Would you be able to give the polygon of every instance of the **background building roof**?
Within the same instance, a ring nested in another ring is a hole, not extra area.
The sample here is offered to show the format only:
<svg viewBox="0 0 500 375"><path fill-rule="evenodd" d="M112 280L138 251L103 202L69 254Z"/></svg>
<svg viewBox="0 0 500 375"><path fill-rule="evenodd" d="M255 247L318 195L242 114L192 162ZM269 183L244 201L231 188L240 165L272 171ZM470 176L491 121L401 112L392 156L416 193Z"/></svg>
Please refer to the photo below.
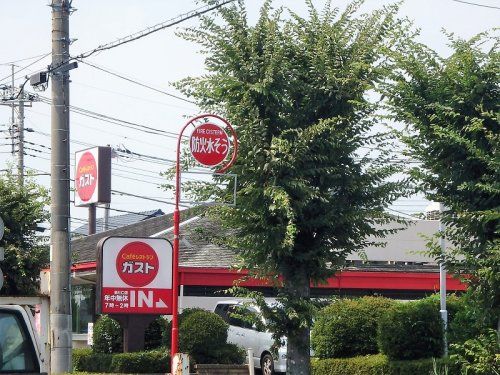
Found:
<svg viewBox="0 0 500 375"><path fill-rule="evenodd" d="M121 215L114 216L110 216L108 222L108 229L114 229L119 228L140 222L151 218L166 215L161 209L152 210L135 213L129 213ZM81 235L88 235L89 226L86 224L75 229L72 234ZM103 218L98 218L96 221L96 233L103 232L105 227Z"/></svg>

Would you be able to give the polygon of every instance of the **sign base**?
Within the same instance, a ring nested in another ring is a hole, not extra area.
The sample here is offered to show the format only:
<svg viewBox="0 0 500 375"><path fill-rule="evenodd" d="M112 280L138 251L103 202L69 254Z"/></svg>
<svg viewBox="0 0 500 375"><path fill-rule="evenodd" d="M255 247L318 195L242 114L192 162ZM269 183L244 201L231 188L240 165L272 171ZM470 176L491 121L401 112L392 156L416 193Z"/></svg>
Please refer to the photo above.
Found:
<svg viewBox="0 0 500 375"><path fill-rule="evenodd" d="M123 330L123 350L125 353L143 351L145 342L145 329L160 315L118 315L112 314L109 316L119 322Z"/></svg>

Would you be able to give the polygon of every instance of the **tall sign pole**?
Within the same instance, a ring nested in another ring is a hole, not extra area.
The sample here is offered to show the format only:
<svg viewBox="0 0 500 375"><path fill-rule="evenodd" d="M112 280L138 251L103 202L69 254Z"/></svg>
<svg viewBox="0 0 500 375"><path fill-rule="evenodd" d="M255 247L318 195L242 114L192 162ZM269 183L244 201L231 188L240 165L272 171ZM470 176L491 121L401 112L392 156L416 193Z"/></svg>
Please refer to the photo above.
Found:
<svg viewBox="0 0 500 375"><path fill-rule="evenodd" d="M71 0L52 0L51 4L52 12L52 62L51 66L52 90L51 123L51 236L50 319L51 341L51 373L56 374L71 372L72 326L70 270L70 239L69 235L70 217L70 143L69 120L69 71L63 67L69 61L69 18L71 7Z"/></svg>
<svg viewBox="0 0 500 375"><path fill-rule="evenodd" d="M179 246L180 224L180 209L179 209L181 190L181 185L180 181L181 175L180 159L181 151L181 142L183 134L187 127L191 125L197 125L193 131L190 138L190 147L192 156L201 164L207 167L214 167L222 164L222 167L218 169L217 173L223 173L233 164L237 156L238 142L235 130L226 120L219 116L211 114L204 114L193 118L186 123L179 134L177 145L176 160L175 189L174 230L173 252L172 317L171 346L172 372L174 372L173 365L175 355L178 353L178 307L179 285ZM233 145L232 155L229 161L226 160L229 153L230 143L225 128L230 130L233 140Z"/></svg>

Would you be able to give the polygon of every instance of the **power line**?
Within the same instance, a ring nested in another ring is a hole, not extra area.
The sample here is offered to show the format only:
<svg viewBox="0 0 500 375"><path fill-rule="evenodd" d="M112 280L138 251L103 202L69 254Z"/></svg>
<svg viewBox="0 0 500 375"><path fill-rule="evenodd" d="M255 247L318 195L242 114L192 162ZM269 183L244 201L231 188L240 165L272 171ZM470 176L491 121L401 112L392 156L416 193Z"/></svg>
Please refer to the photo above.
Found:
<svg viewBox="0 0 500 375"><path fill-rule="evenodd" d="M51 52L43 54L41 54L34 56L20 59L16 60L8 61L9 62L0 63L0 65L11 65L20 62L34 59L40 57L44 57L48 56Z"/></svg>
<svg viewBox="0 0 500 375"><path fill-rule="evenodd" d="M476 3L460 0L450 0L452 1L465 4L481 7L493 9L500 9L500 7L487 5L483 4Z"/></svg>
<svg viewBox="0 0 500 375"><path fill-rule="evenodd" d="M129 196L141 199L150 200L148 201L153 201L170 205L174 205L176 204L172 201L168 201L156 199L154 198L146 197L130 193L120 191L116 190L111 190L112 193L125 196ZM189 207L187 206L182 206L185 207Z"/></svg>
<svg viewBox="0 0 500 375"><path fill-rule="evenodd" d="M167 103L161 101L148 99L143 97L136 96L124 94L124 93L99 87L86 84L80 82L72 81L72 84L88 88L95 90L122 96L128 98L141 101L155 104L170 107L183 109L188 110L195 110L194 108L190 108L185 106L181 106L173 104Z"/></svg>
<svg viewBox="0 0 500 375"><path fill-rule="evenodd" d="M71 105L69 105L70 110L81 115L85 116L131 129L144 132L149 134L158 135L170 138L176 139L178 138L178 134L160 129L159 129L129 121L120 119L89 110ZM41 102L47 104L52 104L52 100L46 97L39 96Z"/></svg>
<svg viewBox="0 0 500 375"><path fill-rule="evenodd" d="M387 210L400 214L407 216L409 218L415 219L416 218L407 213L400 211L389 208L386 208Z"/></svg>
<svg viewBox="0 0 500 375"><path fill-rule="evenodd" d="M139 140L134 138L113 132L106 131L101 128L93 127L76 121L72 121L72 124L76 124L85 128L92 129L102 133L108 134L120 137L124 137L128 140L138 142L142 144L146 144L158 148L165 149L165 146L160 145L151 143L152 142L147 142L143 140ZM82 141L78 140L71 139L69 142L84 145L82 146L93 147L97 146L97 145ZM31 110L30 112L46 117L50 117L50 115L36 111ZM50 134L42 132L43 131L34 130L34 132L50 137ZM118 126L122 126L121 124L113 122L102 120L102 121L110 123ZM27 120L32 124L35 124L31 120ZM135 130L140 131L139 128Z"/></svg>
<svg viewBox="0 0 500 375"><path fill-rule="evenodd" d="M208 4L192 11L179 15L171 19L147 28L138 32L129 35L112 42L99 46L89 51L76 56L78 60L89 57L97 52L111 49L136 40L166 28L174 26L189 19L201 16L206 13L219 8L236 0L227 0L221 2L219 1L213 5Z"/></svg>
<svg viewBox="0 0 500 375"><path fill-rule="evenodd" d="M181 97L153 87L149 85L140 82L136 80L117 73L111 71L93 64L80 59L76 60L80 62L90 66L94 68L107 73L114 76L140 86L151 90L168 96L188 103L197 105L197 103L188 99Z"/></svg>
<svg viewBox="0 0 500 375"><path fill-rule="evenodd" d="M26 69L42 60L51 54L51 52L48 53L43 55L40 58L29 64L14 72L14 74L16 74ZM1 82L12 77L12 74L9 74L9 75L1 79L0 78L0 82Z"/></svg>
<svg viewBox="0 0 500 375"><path fill-rule="evenodd" d="M146 217L150 217L151 215L144 214L140 212L129 211L127 210L112 208L111 207L107 209L118 212L133 214L140 215Z"/></svg>

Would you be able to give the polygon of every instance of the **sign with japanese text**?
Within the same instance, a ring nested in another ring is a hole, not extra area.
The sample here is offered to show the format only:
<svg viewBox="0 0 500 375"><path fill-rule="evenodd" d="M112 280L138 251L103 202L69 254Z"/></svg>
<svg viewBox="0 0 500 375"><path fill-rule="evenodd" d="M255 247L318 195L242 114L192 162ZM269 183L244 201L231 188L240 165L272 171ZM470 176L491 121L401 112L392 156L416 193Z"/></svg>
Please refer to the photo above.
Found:
<svg viewBox="0 0 500 375"><path fill-rule="evenodd" d="M86 206L97 203L110 203L111 193L111 147L95 147L95 148L79 151L75 155L76 162L75 179L75 206Z"/></svg>
<svg viewBox="0 0 500 375"><path fill-rule="evenodd" d="M197 126L192 133L190 139L190 149L193 156L199 163L205 166L212 167L221 164L225 159L228 154L229 148L229 139L227 134L221 126L211 123L204 123L204 124Z"/></svg>
<svg viewBox="0 0 500 375"><path fill-rule="evenodd" d="M172 246L168 240L156 238L141 238L109 237L100 241L98 245L99 252L98 267L99 276L98 291L98 313L127 314L172 314Z"/></svg>

